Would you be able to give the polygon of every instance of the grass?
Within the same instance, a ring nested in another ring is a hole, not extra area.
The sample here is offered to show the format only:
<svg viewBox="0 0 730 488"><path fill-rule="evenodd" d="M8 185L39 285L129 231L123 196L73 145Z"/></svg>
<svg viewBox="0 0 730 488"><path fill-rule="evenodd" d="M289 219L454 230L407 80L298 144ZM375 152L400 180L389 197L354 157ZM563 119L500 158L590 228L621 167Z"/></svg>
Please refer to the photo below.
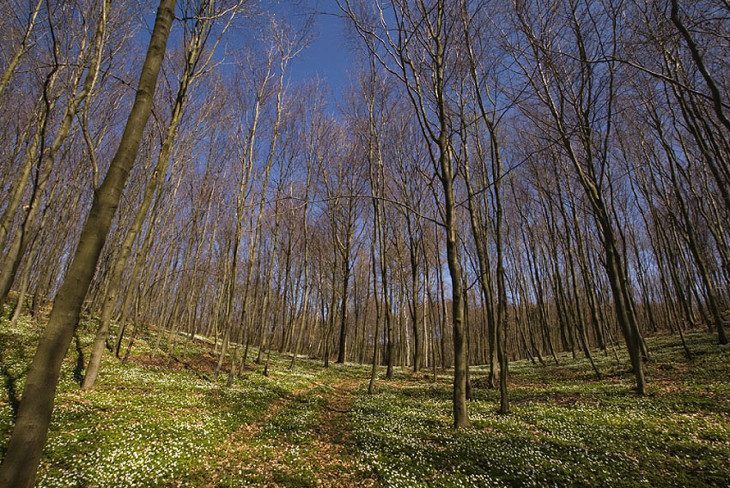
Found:
<svg viewBox="0 0 730 488"><path fill-rule="evenodd" d="M152 353L149 341L139 340L127 364L107 355L96 389L79 392L79 367L88 357L94 324L84 321L66 359L49 436L37 480L39 486L384 486L393 487L446 486L727 486L730 475L730 354L714 344L714 338L702 333L687 335L694 358L686 361L677 337L663 336L648 340L653 360L647 364L648 396L634 396L626 358L595 356L605 379L596 381L587 362L561 355L561 365L535 366L524 360L510 364L511 415L496 414L497 392L480 387L485 370L473 367L474 399L470 404L471 428L457 432L451 430L451 394L448 375L439 375L436 383L400 371L392 381L379 381L374 395L365 394L369 367L339 364L326 369L316 362L302 359L290 373L287 358L273 355L269 378L260 374L261 366L255 364L229 389L224 375L215 382L209 370L215 360L206 345L195 343L181 344L172 363ZM25 316L13 331L0 321L0 361L5 387L0 397L0 455L12 428L13 396L19 397L40 327Z"/></svg>
<svg viewBox="0 0 730 488"><path fill-rule="evenodd" d="M381 393L372 397L361 396L354 409L355 438L368 468L374 470L386 486L727 486L730 475L730 383L730 355L716 346L710 336L693 334L689 342L696 359L686 362L676 338L662 336L649 341L655 356L647 366L650 393L641 399L632 393L632 376L609 358L601 358L599 365L608 379L595 382L587 362L561 357L562 366L536 367L524 361L511 364L511 415L504 416L496 414L497 392L479 389L469 407L473 428L458 432L450 430L451 392L446 382L432 385L403 381L381 386ZM471 374L478 378L479 368Z"/></svg>

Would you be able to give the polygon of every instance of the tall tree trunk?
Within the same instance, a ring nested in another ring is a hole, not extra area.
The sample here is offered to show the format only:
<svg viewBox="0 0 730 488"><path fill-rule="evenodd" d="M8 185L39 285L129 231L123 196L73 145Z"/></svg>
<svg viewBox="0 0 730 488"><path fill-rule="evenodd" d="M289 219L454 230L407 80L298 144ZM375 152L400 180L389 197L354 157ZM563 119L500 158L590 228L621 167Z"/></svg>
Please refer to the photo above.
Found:
<svg viewBox="0 0 730 488"><path fill-rule="evenodd" d="M77 251L57 296L46 328L30 366L16 422L7 447L7 452L0 468L0 485L21 488L29 487L33 485L49 426L62 362L73 336L81 308L125 184L137 154L142 134L150 113L158 75L164 56L174 14L175 0L161 0L147 53L142 70L134 103L117 150L103 183L95 193L91 210L82 231Z"/></svg>
<svg viewBox="0 0 730 488"><path fill-rule="evenodd" d="M341 364L345 362L346 358L347 324L347 311L348 287L352 265L351 264L349 256L350 250L350 237L348 234L343 253L343 271L342 292L340 318L340 330L337 363Z"/></svg>

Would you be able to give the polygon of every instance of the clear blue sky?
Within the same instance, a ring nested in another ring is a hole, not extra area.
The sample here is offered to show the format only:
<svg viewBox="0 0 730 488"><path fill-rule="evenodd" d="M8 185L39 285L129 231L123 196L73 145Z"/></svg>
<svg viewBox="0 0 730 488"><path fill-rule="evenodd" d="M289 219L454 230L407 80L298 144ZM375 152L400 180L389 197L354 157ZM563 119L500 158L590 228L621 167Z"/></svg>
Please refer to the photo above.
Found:
<svg viewBox="0 0 730 488"><path fill-rule="evenodd" d="M262 3L264 7L286 19L295 26L302 25L308 15L316 12L313 28L313 38L307 49L303 51L290 67L291 80L295 83L316 77L322 79L330 88L329 98L333 109L341 95L346 89L355 56L352 49L352 40L347 37L345 21L341 17L335 0L264 0Z"/></svg>

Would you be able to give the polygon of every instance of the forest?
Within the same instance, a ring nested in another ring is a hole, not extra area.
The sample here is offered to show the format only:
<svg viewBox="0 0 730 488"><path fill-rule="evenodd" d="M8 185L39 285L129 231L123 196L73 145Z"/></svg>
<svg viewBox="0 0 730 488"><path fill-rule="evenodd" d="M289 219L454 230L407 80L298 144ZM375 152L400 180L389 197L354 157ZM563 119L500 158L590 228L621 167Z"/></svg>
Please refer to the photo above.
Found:
<svg viewBox="0 0 730 488"><path fill-rule="evenodd" d="M0 488L43 486L389 486L727 486L730 470L730 128L730 3L720 0L3 0L0 21L0 395ZM341 83L306 69L329 63L317 40L324 21L337 28L336 44L349 63Z"/></svg>

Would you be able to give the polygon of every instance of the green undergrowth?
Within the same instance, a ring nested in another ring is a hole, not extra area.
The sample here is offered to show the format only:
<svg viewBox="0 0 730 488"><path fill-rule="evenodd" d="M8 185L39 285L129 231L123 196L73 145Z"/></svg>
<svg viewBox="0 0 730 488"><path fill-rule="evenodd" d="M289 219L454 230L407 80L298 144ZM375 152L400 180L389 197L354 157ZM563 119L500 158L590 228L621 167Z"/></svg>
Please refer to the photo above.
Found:
<svg viewBox="0 0 730 488"><path fill-rule="evenodd" d="M726 486L730 475L730 352L715 345L715 338L703 333L688 334L687 341L693 357L688 361L676 336L661 336L647 340L652 356L647 366L648 396L637 397L624 351L593 354L603 377L598 381L587 360L564 354L541 365L519 360L510 364L510 415L497 415L498 391L486 388L485 368L472 367L473 398L469 406L472 427L458 432L451 429L451 393L449 371L440 371L434 383L431 372L413 375L399 368L391 382L379 377L374 395L365 394L370 367L347 364L323 368L320 362L302 359L289 371L289 358L272 353L269 377L262 375L263 365L253 363L257 350L250 350L246 370L231 387L226 387L227 373L213 379L216 358L209 343L178 338L172 356L154 350L155 334L139 338L127 363L106 352L97 386L87 393L78 390L84 363L88 360L95 322L83 321L64 363L53 419L37 480L39 486L284 486L291 487L383 485L388 487L585 486ZM4 387L0 396L0 456L12 429L14 404L22 392L25 373L42 328L27 317L23 317L12 331L6 321L0 322L0 365ZM160 343L167 350L167 336Z"/></svg>
<svg viewBox="0 0 730 488"><path fill-rule="evenodd" d="M500 416L496 411L498 392L475 386L469 408L472 428L457 432L451 429L451 389L445 377L436 384L407 382L380 385L378 395L360 397L352 411L354 432L364 470L375 470L383 484L390 487L447 486L726 486L730 477L730 383L730 354L717 346L713 337L695 333L687 339L694 358L688 362L676 337L660 337L648 340L653 359L647 364L648 396L635 396L626 358L595 357L604 379L596 380L588 362L561 355L559 365L536 366L526 361L512 362L510 382L511 414ZM472 368L474 385L483 384L484 369Z"/></svg>
<svg viewBox="0 0 730 488"><path fill-rule="evenodd" d="M177 348L174 361L161 354L153 358L150 345L153 341L137 340L130 359L124 364L107 352L96 388L82 393L79 388L79 364L88 359L94 324L82 322L76 340L70 348L64 364L51 426L37 480L38 485L51 487L82 486L164 486L183 479L204 459L215 456L231 432L260 418L274 402L312 384L319 372L310 361L301 360L295 372L289 372L284 358L273 359L270 377L265 377L258 371L247 371L230 387L226 387L227 372L214 381L211 371L196 370L203 352L209 354L208 347L186 344ZM12 428L12 396L19 397L22 391L25 373L41 330L25 316L14 330L6 330L7 322L0 323L0 350L5 388L0 398L0 455Z"/></svg>
<svg viewBox="0 0 730 488"><path fill-rule="evenodd" d="M304 487L317 486L317 465L305 461L314 442L313 431L318 421L324 402L322 396L313 391L294 398L288 402L257 432L252 433L246 441L246 449L238 451L234 462L235 468L223 473L222 478L215 483L220 486L264 486L268 483L274 482L286 486L299 486Z"/></svg>

